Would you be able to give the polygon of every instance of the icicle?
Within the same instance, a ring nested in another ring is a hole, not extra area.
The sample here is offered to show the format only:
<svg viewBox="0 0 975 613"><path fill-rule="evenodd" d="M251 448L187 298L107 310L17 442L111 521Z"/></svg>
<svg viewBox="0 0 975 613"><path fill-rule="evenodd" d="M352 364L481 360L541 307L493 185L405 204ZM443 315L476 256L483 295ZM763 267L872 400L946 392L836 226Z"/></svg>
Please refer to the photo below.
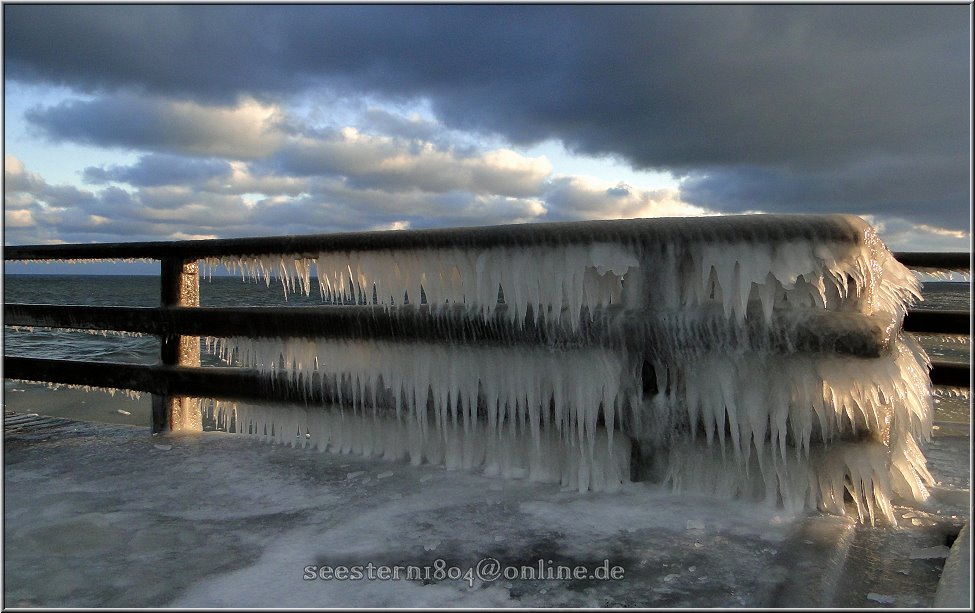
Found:
<svg viewBox="0 0 975 613"><path fill-rule="evenodd" d="M48 389L55 390L63 389L80 390L87 393L94 392L105 393L112 397L119 393L130 399L137 400L142 397L142 391L125 389L120 388L102 387L84 385L57 383L42 381L38 381L27 379L10 379L13 381L20 381L27 384L45 385Z"/></svg>

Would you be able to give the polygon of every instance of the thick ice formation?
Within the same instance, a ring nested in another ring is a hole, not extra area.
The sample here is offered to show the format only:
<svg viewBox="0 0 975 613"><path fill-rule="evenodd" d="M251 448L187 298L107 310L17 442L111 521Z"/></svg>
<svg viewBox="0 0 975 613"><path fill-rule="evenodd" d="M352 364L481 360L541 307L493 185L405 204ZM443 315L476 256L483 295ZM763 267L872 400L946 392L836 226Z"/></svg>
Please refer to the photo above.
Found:
<svg viewBox="0 0 975 613"><path fill-rule="evenodd" d="M562 434L554 428L533 428L526 415L498 413L484 421L464 410L448 411L433 422L421 420L420 413L399 416L365 408L349 411L332 408L306 408L283 405L270 408L240 403L216 402L205 407L219 429L250 435L268 442L332 452L380 457L392 461L408 461L416 466L425 463L444 466L449 469L481 470L484 474L542 482L555 482L569 489L615 491L630 478L630 441L624 434L600 427L592 429L590 437ZM565 424L568 429L578 433L578 425Z"/></svg>
<svg viewBox="0 0 975 613"><path fill-rule="evenodd" d="M445 460L438 441L464 448L478 459L463 461L464 467L520 466L527 457L530 478L551 474L553 480L582 489L612 487L605 478L589 474L590 467L606 465L616 446L626 445L625 467L615 466L615 476L629 475L629 446L616 440L627 438L614 430L622 410L634 378L614 352L596 348L554 353L545 347L503 347L361 341L294 339L288 342L236 338L216 343L212 348L224 358L266 372L285 371L306 388L318 387L333 404L350 406L356 414L377 416L387 420L381 427L398 429L406 440L414 440L404 424L412 424L421 435L416 448L409 447L411 460L418 463L421 458ZM288 437L281 439L279 409L263 412L253 407L239 423L259 424L258 433L276 431L275 440L283 442L294 437L295 423L284 427ZM350 440L329 432L329 425L346 424L340 415L322 422L314 443L322 449L330 439L341 448ZM490 443L487 449L469 450L470 442ZM554 458L551 466L544 465L548 457ZM457 464L447 456L447 465ZM354 422L360 429L368 424Z"/></svg>
<svg viewBox="0 0 975 613"><path fill-rule="evenodd" d="M524 321L530 304L536 317L553 309L557 315L566 307L573 323L584 305L590 312L597 307L620 302L623 275L638 263L633 252L618 245L596 244L592 245L570 245L555 250L545 247L494 247L478 253L457 248L432 250L428 252L383 250L374 252L321 253L314 262L322 300L331 304L367 304L396 305L406 302L440 305L462 304L485 316L491 315L498 302L499 287L503 287L507 312L512 320ZM279 276L286 291L310 293L311 259L289 256L264 256L224 262L231 271L239 269L241 274L264 279L268 285L272 276Z"/></svg>
<svg viewBox="0 0 975 613"><path fill-rule="evenodd" d="M489 323L501 313L517 331L559 330L559 334L530 337L562 340L532 347L495 340L487 344L402 339L224 339L213 345L225 358L268 372L288 372L310 391L315 386L345 411L324 409L284 414L277 410L239 409L234 423L284 443L308 440L320 448L332 448L361 451L516 475L495 466L515 466L580 489L605 489L628 477L617 455L632 439L637 475L665 480L678 489L766 499L793 509L814 507L843 514L843 496L851 496L863 521L881 515L892 521L891 497L924 500L929 477L918 443L930 433L932 402L926 355L898 332L908 304L919 296L919 284L858 217L752 217L670 221L599 222L542 228L535 240L523 227L511 230L513 239L485 241L486 232L442 232L427 244L396 239L410 247L384 247L378 238L357 252L339 249L313 257L287 254L223 260L244 275L281 278L286 291L311 292L313 267L326 303L375 305L395 318L403 303L426 302L430 318L458 310ZM564 343L565 337L594 331L626 339L606 346ZM828 343L798 343L784 332L829 327L835 331ZM884 338L869 351L848 350L880 328ZM501 443L489 449L470 433L482 426Z"/></svg>
<svg viewBox="0 0 975 613"><path fill-rule="evenodd" d="M398 305L408 300L436 305L461 304L486 316L493 314L501 287L510 318L522 321L532 306L535 318L566 308L570 323L599 306L622 303L630 307L685 308L716 302L740 321L745 319L748 303L757 300L768 320L774 308L817 308L903 315L906 302L919 294L917 279L891 256L870 227L855 217L768 217L771 231L756 231L755 221L727 218L693 220L646 236L592 231L592 241L535 245L522 242L464 249L464 235L458 231L457 245L422 248L321 252L315 258L292 254L207 259L208 269L223 264L228 270L270 283L271 277L279 277L286 292L310 293L313 265L323 300L330 303ZM796 225L805 222L812 227L805 238L795 238ZM606 242L618 234L617 242Z"/></svg>

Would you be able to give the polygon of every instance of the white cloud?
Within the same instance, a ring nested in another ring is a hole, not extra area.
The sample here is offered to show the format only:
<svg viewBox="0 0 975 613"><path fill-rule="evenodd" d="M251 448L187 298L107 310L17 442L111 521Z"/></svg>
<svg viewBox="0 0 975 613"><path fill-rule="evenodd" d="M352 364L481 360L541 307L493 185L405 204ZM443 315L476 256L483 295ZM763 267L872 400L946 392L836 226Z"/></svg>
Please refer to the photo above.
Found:
<svg viewBox="0 0 975 613"><path fill-rule="evenodd" d="M66 141L105 147L119 147L145 151L168 152L201 156L218 156L230 159L255 159L269 155L279 147L284 139L281 108L277 105L260 103L252 99L243 99L235 105L207 105L191 101L151 98L126 95L88 100L69 100L53 106L33 108L26 112L27 119L55 142Z"/></svg>
<svg viewBox="0 0 975 613"><path fill-rule="evenodd" d="M528 157L508 149L494 150L475 155L463 155L452 149L440 147L429 141L413 140L364 133L353 127L345 127L331 134L299 136L289 141L277 157L283 170L305 175L323 174L344 176L356 184L389 190L414 189L437 193L456 191L517 197L537 195L553 168L545 157Z"/></svg>
<svg viewBox="0 0 975 613"><path fill-rule="evenodd" d="M193 102L172 102L160 107L159 121L171 126L190 154L221 156L232 159L252 159L269 155L279 146L285 137L277 125L281 109L275 105L265 105L252 100L245 100L234 107L206 106Z"/></svg>
<svg viewBox="0 0 975 613"><path fill-rule="evenodd" d="M541 193L554 168L545 155L529 156L501 146L485 151L468 143L454 146L455 135L436 123L384 112L378 126L390 128L394 134L374 133L350 125L317 129L303 122L296 110L246 99L235 106L204 105L194 102L129 97L71 101L28 112L28 118L55 140L124 148L145 153L134 165L87 167L84 177L93 184L126 183L141 187L189 183L214 192L229 193L298 194L306 191L308 177L343 177L353 186L390 191L415 190L431 193L461 192L512 197L535 197ZM407 126L418 126L414 137L403 136Z"/></svg>
<svg viewBox="0 0 975 613"><path fill-rule="evenodd" d="M11 176L15 176L24 173L24 166L22 162L11 154L6 154L4 158L4 169L5 173Z"/></svg>
<svg viewBox="0 0 975 613"><path fill-rule="evenodd" d="M10 154L5 154L4 161L4 182L5 206L10 203L8 196L33 189L44 183L40 176L34 173L27 172L22 161Z"/></svg>
<svg viewBox="0 0 975 613"><path fill-rule="evenodd" d="M434 193L412 188L398 191L360 187L343 178L315 177L298 178L256 174L245 162L232 162L233 171L217 183L205 176L197 183L140 186L128 191L113 185L94 191L49 184L27 171L13 155L7 163L10 179L34 178L30 181L12 180L6 197L8 216L7 240L8 244L44 242L62 238L70 242L177 239L188 236L245 236L459 225L478 225L535 221L547 214L546 204L540 199L457 191Z"/></svg>
<svg viewBox="0 0 975 613"><path fill-rule="evenodd" d="M901 218L891 217L864 216L864 219L874 227L888 248L894 251L970 251L972 239L971 232L942 228L926 224L917 224Z"/></svg>
<svg viewBox="0 0 975 613"><path fill-rule="evenodd" d="M965 231L941 228L932 226L927 224L920 224L916 226L919 231L943 237L955 239L963 239L968 240L970 237L970 233Z"/></svg>
<svg viewBox="0 0 975 613"><path fill-rule="evenodd" d="M178 239L183 236L224 236L273 235L354 230L486 225L547 221L703 214L703 210L683 204L676 189L647 190L584 176L555 176L546 155L529 156L503 146L484 151L449 146L447 138L431 141L368 133L348 126L338 130L301 130L291 123L275 143L281 147L259 159L212 156L212 152L230 144L227 138L204 158L185 155L197 146L141 156L132 166L89 167L84 173L96 191L47 183L10 154L6 161L9 242L24 242L65 237L70 241ZM223 126L212 128L210 135L224 133L233 125L267 125L279 111L256 103L232 111L206 110L198 105L168 105L166 112L178 112L193 119L190 124L225 118Z"/></svg>
<svg viewBox="0 0 975 613"><path fill-rule="evenodd" d="M394 221L389 223L381 224L369 228L369 230L385 231L392 230L404 230L409 229L412 225L407 221L401 221Z"/></svg>
<svg viewBox="0 0 975 613"><path fill-rule="evenodd" d="M705 209L681 202L679 190L670 188L651 190L642 189L622 183L616 183L586 176L559 176L553 179L545 195L547 202L558 215L567 219L618 219L646 217L698 216L708 214Z"/></svg>
<svg viewBox="0 0 975 613"><path fill-rule="evenodd" d="M35 223L32 212L27 209L4 209L4 223L6 228L26 228L33 227Z"/></svg>
<svg viewBox="0 0 975 613"><path fill-rule="evenodd" d="M308 190L310 182L307 178L270 174L254 175L250 164L239 161L230 162L231 174L225 180L217 179L212 179L201 187L210 191L241 195L248 194L282 194L292 196L296 196Z"/></svg>
<svg viewBox="0 0 975 613"><path fill-rule="evenodd" d="M587 176L551 175L547 160L502 149L462 157L428 143L410 147L405 141L346 131L342 138L328 141L346 160L348 174L296 176L275 173L261 161L226 161L229 173L200 173L194 181L136 186L126 190L109 183L94 191L67 185L51 185L12 154L5 155L5 237L8 244L204 238L330 232L360 230L489 225L545 221L706 215L713 213L681 201L679 188L648 189ZM913 223L899 218L870 216L867 221L876 227L888 246L895 250L967 250L970 246L971 232ZM503 184L506 176L527 177L528 195L518 196L487 188L493 180ZM429 170L423 187L403 177ZM363 181L363 175L388 172L387 182ZM438 163L460 176L435 168ZM441 177L440 185L430 177Z"/></svg>

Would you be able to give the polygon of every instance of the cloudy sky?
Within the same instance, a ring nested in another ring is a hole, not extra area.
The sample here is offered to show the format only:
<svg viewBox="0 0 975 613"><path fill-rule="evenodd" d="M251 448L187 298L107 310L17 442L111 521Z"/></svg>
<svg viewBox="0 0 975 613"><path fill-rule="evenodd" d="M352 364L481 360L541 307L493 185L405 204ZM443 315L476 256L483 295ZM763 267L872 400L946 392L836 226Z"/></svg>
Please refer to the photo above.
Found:
<svg viewBox="0 0 975 613"><path fill-rule="evenodd" d="M612 218L753 212L854 213L869 218L894 250L967 250L970 240L970 6L927 6L166 6L4 5L4 244L176 239Z"/></svg>

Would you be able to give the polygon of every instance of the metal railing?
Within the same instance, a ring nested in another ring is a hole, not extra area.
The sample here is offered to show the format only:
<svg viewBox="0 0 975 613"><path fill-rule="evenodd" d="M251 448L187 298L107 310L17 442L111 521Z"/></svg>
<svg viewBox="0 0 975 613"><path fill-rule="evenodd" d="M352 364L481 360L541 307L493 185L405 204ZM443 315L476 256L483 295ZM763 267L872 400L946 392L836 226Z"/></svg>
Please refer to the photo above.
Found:
<svg viewBox="0 0 975 613"><path fill-rule="evenodd" d="M160 242L13 246L4 248L4 261L149 259L161 262L161 306L157 308L4 304L4 325L74 328L153 334L162 339L160 364L138 365L4 356L4 378L133 390L152 394L152 431L192 428L196 398L255 399L278 401L307 401L316 399L316 391L282 374L270 376L248 368L200 368L199 336L259 336L274 337L356 335L364 337L401 336L405 334L443 336L448 333L423 316L423 307L414 308L414 320L391 317L380 309L329 306L292 308L278 307L199 308L199 259L290 254L314 259L322 251L426 248L458 244L453 230L423 230L417 231ZM598 237L620 240L659 229L660 223L655 224L604 222L577 224L541 224L464 229L463 247L482 248L498 245L541 244ZM950 334L970 334L968 311L911 311L903 324L908 331ZM896 258L910 267L969 271L970 253L896 253ZM970 366L936 361L930 377L935 384L969 387ZM479 326L467 322L453 332L469 342L505 333L489 322Z"/></svg>

